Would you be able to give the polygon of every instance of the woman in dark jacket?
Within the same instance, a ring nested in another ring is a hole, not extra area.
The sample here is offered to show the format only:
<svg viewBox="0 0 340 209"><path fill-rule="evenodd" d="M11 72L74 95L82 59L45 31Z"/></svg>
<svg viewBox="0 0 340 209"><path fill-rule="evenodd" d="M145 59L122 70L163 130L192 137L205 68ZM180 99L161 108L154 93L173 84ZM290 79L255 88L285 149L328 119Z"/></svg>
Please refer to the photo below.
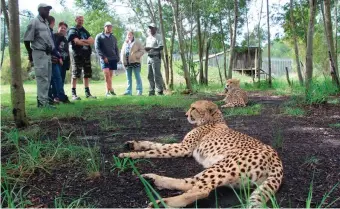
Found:
<svg viewBox="0 0 340 209"><path fill-rule="evenodd" d="M68 42L66 37L68 26L65 22L60 22L58 26L58 33L55 33L56 41L56 46L61 55L63 63L61 67L61 75L63 84L64 86L65 81L66 73L70 68L70 58L69 47Z"/></svg>

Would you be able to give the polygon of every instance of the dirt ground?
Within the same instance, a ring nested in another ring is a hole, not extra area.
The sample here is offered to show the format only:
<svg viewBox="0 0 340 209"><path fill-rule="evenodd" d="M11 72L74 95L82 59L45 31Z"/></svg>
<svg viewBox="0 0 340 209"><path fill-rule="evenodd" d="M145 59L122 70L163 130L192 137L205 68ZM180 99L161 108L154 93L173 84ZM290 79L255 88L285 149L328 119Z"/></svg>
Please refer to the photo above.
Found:
<svg viewBox="0 0 340 209"><path fill-rule="evenodd" d="M151 110L140 109L137 113L131 111L138 107L122 107L98 113L99 115L106 116L110 115L114 121L118 121L120 125L105 131L99 124L100 120L91 120L84 118L70 118L46 121L38 124L42 129L51 130L45 134L52 138L57 134L58 129L53 129L49 127L61 127L65 129L72 129L76 131L71 135L81 140L87 140L99 144L101 154L105 162L101 172L101 177L96 179L89 179L81 166L66 163L58 165L51 171L51 175L41 171L35 173L26 183L30 191L30 197L35 200L36 205L42 204L53 208L53 198L63 192L63 197L77 198L87 192L86 198L87 202L101 208L123 208L146 207L148 200L143 186L139 179L129 171L118 174L110 171L113 156L123 151L122 144L129 140L149 140L160 141L173 138L179 141L194 127L186 121L184 109L167 109L156 106ZM275 146L283 162L284 168L284 181L276 196L280 206L289 208L306 207L305 203L314 172L313 189L313 204L319 203L326 192L330 191L332 187L340 181L340 128L328 126L340 122L340 104L326 104L319 106L310 106L304 107L307 113L303 116L289 116L282 114L283 104L288 98L253 93L250 98L253 103L259 103L263 105L262 114L254 116L238 116L226 117L228 125L232 128L259 139L265 143ZM176 159L150 159L152 164L143 162L136 165L141 173L154 173L177 178L193 176L204 169L192 158L178 158ZM212 207L231 207L239 204L236 196L232 190L225 187L211 193L210 197L197 201L197 207L203 208ZM180 194L179 191L161 190L160 193L163 198ZM340 187L333 191L327 202L331 203L334 199L340 196ZM206 99L219 100L223 98L219 96L209 97L201 96ZM331 206L340 208L340 200ZM196 205L191 205L187 207L196 207Z"/></svg>

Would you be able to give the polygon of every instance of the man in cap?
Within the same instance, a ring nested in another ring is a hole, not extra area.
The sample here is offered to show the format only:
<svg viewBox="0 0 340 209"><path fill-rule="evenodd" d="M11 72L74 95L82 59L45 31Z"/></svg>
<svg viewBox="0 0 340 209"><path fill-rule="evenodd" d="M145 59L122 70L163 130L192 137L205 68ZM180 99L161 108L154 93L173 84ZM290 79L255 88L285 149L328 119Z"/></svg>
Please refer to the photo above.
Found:
<svg viewBox="0 0 340 209"><path fill-rule="evenodd" d="M73 51L72 56L73 59L71 59L72 63L72 100L80 100L80 97L77 96L76 89L77 80L81 75L82 70L83 72L84 83L85 89L85 94L86 98L91 98L95 99L96 97L91 95L89 87L89 80L92 76L91 59L91 55L92 51L91 46L94 42L94 41L90 34L83 26L84 20L84 16L77 16L75 20L77 26L69 28L67 40L71 42Z"/></svg>
<svg viewBox="0 0 340 209"><path fill-rule="evenodd" d="M52 69L51 57L51 53L55 46L51 36L49 25L47 18L52 7L49 5L44 3L38 4L38 9L39 15L35 18L31 20L24 35L24 43L26 48L28 52L30 64L34 66L37 85L37 106L41 107L56 108L49 103L48 93L51 79Z"/></svg>
<svg viewBox="0 0 340 209"><path fill-rule="evenodd" d="M150 84L149 95L150 96L156 95L155 94L155 86L156 84L158 94L163 96L163 80L160 68L161 68L161 51L163 48L162 38L161 35L156 33L157 32L157 28L155 24L151 23L148 27L149 27L149 35L146 40L146 44L145 49L147 51L148 55L147 64L148 62L148 79Z"/></svg>
<svg viewBox="0 0 340 209"><path fill-rule="evenodd" d="M117 62L118 64L120 58L119 55L119 50L117 45L117 41L116 37L112 34L112 25L109 21L104 24L104 31L101 33L97 34L96 38L95 39L95 49L98 54L100 58L101 67L103 71L106 83L106 95L107 97L116 95L112 87L112 81L113 71L118 69L117 68Z"/></svg>

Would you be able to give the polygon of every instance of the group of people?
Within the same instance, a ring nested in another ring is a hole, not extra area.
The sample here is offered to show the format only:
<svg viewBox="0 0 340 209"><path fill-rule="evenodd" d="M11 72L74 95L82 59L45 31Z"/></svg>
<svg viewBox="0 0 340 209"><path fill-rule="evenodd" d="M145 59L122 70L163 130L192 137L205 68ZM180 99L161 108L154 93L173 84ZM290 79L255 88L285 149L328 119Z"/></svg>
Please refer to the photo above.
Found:
<svg viewBox="0 0 340 209"><path fill-rule="evenodd" d="M134 31L128 31L126 38L120 51L118 46L116 37L112 34L113 26L110 22L105 22L103 32L98 34L94 40L90 33L83 27L84 21L84 16L77 16L75 19L75 26L69 28L67 23L63 22L58 22L58 29L56 33L52 32L55 25L55 17L48 15L52 7L44 3L38 4L38 16L32 20L28 26L24 36L24 42L29 56L29 60L35 71L37 86L37 106L42 107L55 108L54 104L63 103L71 103L64 90L65 77L68 70L72 67L72 77L71 81L72 89L72 100L80 100L76 90L77 82L83 71L83 78L86 98L90 98L95 99L96 97L91 94L89 86L89 80L92 76L91 59L92 50L91 45L94 44L96 52L100 58L100 64L104 74L106 85L106 92L105 96L110 97L116 95L112 85L113 70L117 70L117 65L120 61L125 67L127 80L127 88L124 95L132 95L132 74L135 74L137 95L143 95L143 88L141 76L141 58L146 51L148 55L147 64L148 64L149 96L155 95L156 91L159 95L163 95L163 78L160 70L161 64L161 52L163 48L162 38L157 32L157 28L155 24L149 24L149 36L147 37L145 47L141 42L134 38ZM69 42L72 46L72 52L69 51Z"/></svg>

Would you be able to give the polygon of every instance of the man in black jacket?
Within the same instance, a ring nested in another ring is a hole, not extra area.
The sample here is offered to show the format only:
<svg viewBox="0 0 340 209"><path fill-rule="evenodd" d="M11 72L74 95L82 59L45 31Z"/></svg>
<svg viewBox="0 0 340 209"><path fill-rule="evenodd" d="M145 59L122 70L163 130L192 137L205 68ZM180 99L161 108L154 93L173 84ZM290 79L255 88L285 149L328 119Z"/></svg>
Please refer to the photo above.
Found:
<svg viewBox="0 0 340 209"><path fill-rule="evenodd" d="M117 45L117 41L116 37L112 34L112 25L109 21L104 24L104 32L100 33L96 36L95 43L95 47L96 51L100 57L101 68L102 68L105 77L106 85L106 97L116 95L112 87L112 82L113 70L117 70L117 64L119 61L119 54L120 56L119 50Z"/></svg>
<svg viewBox="0 0 340 209"><path fill-rule="evenodd" d="M84 16L77 16L75 20L76 22L76 26L71 28L68 32L68 42L71 42L73 51L72 56L72 96L72 100L80 100L80 97L77 96L76 90L77 78L80 78L82 70L84 71L83 76L84 79L85 93L86 98L91 98L95 99L96 97L91 95L89 87L89 80L92 76L91 59L91 55L92 51L91 46L94 42L94 41L90 34L83 26L84 20Z"/></svg>

